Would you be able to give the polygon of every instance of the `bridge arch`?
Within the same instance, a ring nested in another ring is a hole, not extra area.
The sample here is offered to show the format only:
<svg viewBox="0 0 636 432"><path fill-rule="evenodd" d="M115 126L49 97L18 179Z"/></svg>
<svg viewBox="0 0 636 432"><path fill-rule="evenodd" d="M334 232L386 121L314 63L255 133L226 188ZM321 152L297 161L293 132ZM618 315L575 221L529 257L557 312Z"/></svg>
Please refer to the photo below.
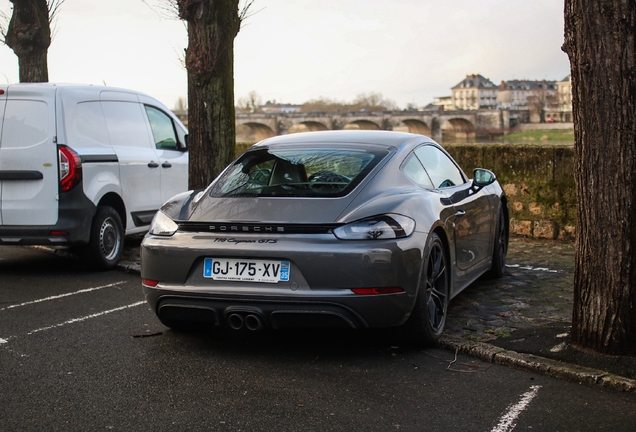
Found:
<svg viewBox="0 0 636 432"><path fill-rule="evenodd" d="M300 123L292 125L288 130L288 133L308 132L315 131L325 131L330 129L322 123L314 121L305 121Z"/></svg>
<svg viewBox="0 0 636 432"><path fill-rule="evenodd" d="M356 120L347 124L342 128L345 130L383 130L380 126L374 122L367 120Z"/></svg>
<svg viewBox="0 0 636 432"><path fill-rule="evenodd" d="M408 132L410 133L419 134L431 137L431 130L429 126L424 122L420 120L414 119L405 119L400 122L405 125Z"/></svg>
<svg viewBox="0 0 636 432"><path fill-rule="evenodd" d="M475 139L476 135L474 125L469 120L462 118L451 118L442 123L441 130L443 139L458 140Z"/></svg>
<svg viewBox="0 0 636 432"><path fill-rule="evenodd" d="M236 126L236 142L257 142L267 138L275 136L276 134L270 127L261 123L253 122L247 122Z"/></svg>

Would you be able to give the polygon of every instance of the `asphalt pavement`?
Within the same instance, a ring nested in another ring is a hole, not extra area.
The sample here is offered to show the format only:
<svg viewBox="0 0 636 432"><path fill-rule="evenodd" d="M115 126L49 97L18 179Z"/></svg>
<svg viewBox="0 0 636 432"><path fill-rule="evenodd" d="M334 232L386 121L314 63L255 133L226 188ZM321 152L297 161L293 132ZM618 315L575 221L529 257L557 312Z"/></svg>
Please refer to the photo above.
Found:
<svg viewBox="0 0 636 432"><path fill-rule="evenodd" d="M570 343L571 320L573 297L574 246L571 242L529 239L516 237L510 239L506 273L503 278L494 280L482 277L451 301L445 331L438 345L455 352L468 354L490 362L591 385L598 385L620 391L636 392L636 357L622 356L607 356L582 352L573 348ZM138 236L127 239L120 268L139 273L139 247L142 237Z"/></svg>

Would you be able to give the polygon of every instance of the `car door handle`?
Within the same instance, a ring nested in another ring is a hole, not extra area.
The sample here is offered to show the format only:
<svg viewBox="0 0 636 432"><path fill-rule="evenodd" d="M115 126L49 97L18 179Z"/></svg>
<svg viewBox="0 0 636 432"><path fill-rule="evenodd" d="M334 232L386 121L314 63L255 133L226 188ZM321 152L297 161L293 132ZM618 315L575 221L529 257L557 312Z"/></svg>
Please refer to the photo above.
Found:
<svg viewBox="0 0 636 432"><path fill-rule="evenodd" d="M165 168L169 168L173 166L168 162L166 160L164 163L163 161L162 167Z"/></svg>
<svg viewBox="0 0 636 432"><path fill-rule="evenodd" d="M154 161L150 161L147 166L150 168L155 168L159 167L159 164Z"/></svg>

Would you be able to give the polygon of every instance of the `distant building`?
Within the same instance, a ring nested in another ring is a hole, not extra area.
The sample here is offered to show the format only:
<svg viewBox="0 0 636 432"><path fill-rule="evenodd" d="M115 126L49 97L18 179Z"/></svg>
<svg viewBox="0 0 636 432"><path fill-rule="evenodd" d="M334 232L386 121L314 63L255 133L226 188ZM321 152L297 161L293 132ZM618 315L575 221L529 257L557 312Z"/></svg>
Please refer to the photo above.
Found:
<svg viewBox="0 0 636 432"><path fill-rule="evenodd" d="M497 105L499 108L512 110L528 110L531 123L546 122L546 112L556 107L557 93L557 86L555 81L539 80L510 80L501 82L497 96Z"/></svg>
<svg viewBox="0 0 636 432"><path fill-rule="evenodd" d="M434 102L431 104L435 107L440 107L440 109L445 110L452 110L453 108L453 100L452 96L443 96L441 97L436 97L434 98Z"/></svg>
<svg viewBox="0 0 636 432"><path fill-rule="evenodd" d="M558 101L558 121L565 122L572 122L572 91L571 76L569 75L561 81L557 83Z"/></svg>
<svg viewBox="0 0 636 432"><path fill-rule="evenodd" d="M259 108L262 112L267 113L296 113L301 112L301 105L285 104L267 101L265 104L260 106Z"/></svg>
<svg viewBox="0 0 636 432"><path fill-rule="evenodd" d="M572 111L572 94L571 75L569 75L561 81L557 83L558 93L558 103L559 107L564 111Z"/></svg>
<svg viewBox="0 0 636 432"><path fill-rule="evenodd" d="M466 78L452 88L452 109L461 110L474 110L488 108L497 108L497 86L488 79L478 74L466 75Z"/></svg>
<svg viewBox="0 0 636 432"><path fill-rule="evenodd" d="M502 81L499 87L497 97L498 107L506 109L528 109L530 104L534 101L539 101L545 105L552 105L556 102L557 86L555 81L537 80L512 80L508 81Z"/></svg>

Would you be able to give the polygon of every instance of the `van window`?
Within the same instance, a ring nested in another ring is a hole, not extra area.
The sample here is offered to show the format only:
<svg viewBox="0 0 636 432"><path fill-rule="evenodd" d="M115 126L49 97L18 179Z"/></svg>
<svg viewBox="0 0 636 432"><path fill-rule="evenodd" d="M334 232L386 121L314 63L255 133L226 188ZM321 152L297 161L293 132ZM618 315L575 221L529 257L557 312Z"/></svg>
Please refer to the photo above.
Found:
<svg viewBox="0 0 636 432"><path fill-rule="evenodd" d="M72 112L67 111L65 116L68 144L72 145L83 144L94 144L108 146L109 142L108 134L101 105L99 102L82 102L76 104Z"/></svg>
<svg viewBox="0 0 636 432"><path fill-rule="evenodd" d="M145 106L145 110L148 117L157 149L177 150L179 149L179 145L175 131L174 125L171 118L163 112L153 107Z"/></svg>
<svg viewBox="0 0 636 432"><path fill-rule="evenodd" d="M2 147L6 149L9 148L27 148L43 142L47 139L48 135L47 128L49 125L47 103L40 101L18 100L8 100L6 107L3 132L2 133Z"/></svg>
<svg viewBox="0 0 636 432"><path fill-rule="evenodd" d="M101 101L111 145L116 146L152 148L147 131L144 115L140 104L129 102L107 101Z"/></svg>

